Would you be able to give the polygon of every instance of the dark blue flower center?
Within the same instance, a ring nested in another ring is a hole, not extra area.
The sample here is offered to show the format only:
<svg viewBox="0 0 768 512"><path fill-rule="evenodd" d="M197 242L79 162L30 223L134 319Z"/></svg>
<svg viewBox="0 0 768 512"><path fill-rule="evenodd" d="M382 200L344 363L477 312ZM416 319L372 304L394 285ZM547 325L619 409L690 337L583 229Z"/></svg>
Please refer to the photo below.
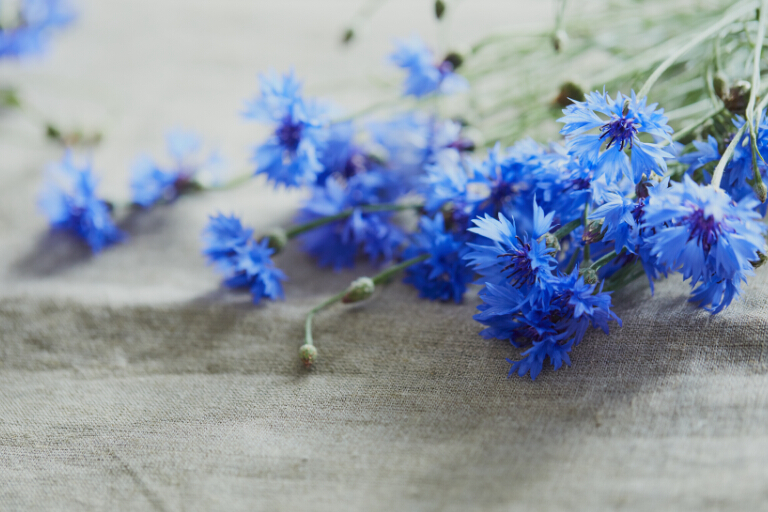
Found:
<svg viewBox="0 0 768 512"><path fill-rule="evenodd" d="M516 287L520 287L524 284L532 285L535 281L536 277L536 273L532 267L529 255L531 248L530 243L523 242L518 236L517 238L518 242L522 248L516 249L511 252L498 255L497 258L509 258L509 264L502 269L501 273L512 271L506 277L510 280L509 283Z"/></svg>
<svg viewBox="0 0 768 512"><path fill-rule="evenodd" d="M503 209L504 205L510 201L516 194L518 190L515 184L505 181L501 178L497 178L490 186L490 191L489 196L480 204L480 208L483 212L490 207L492 207L491 213L496 217Z"/></svg>
<svg viewBox="0 0 768 512"><path fill-rule="evenodd" d="M588 178L577 178L570 181L570 183L566 186L565 190L572 191L586 190L590 189L591 184L591 180Z"/></svg>
<svg viewBox="0 0 768 512"><path fill-rule="evenodd" d="M706 216L702 209L696 208L693 213L684 218L683 222L687 224L690 228L690 232L689 241L697 239L704 251L708 253L712 246L717 240L719 234L722 230L721 224L715 220L712 215Z"/></svg>
<svg viewBox="0 0 768 512"><path fill-rule="evenodd" d="M611 120L600 128L602 133L600 139L606 138L607 142L606 149L610 148L614 143L618 143L620 151L627 145L632 148L634 138L638 131L634 124L634 118L617 117L615 114Z"/></svg>
<svg viewBox="0 0 768 512"><path fill-rule="evenodd" d="M301 138L303 125L301 123L297 123L292 120L290 116L286 116L276 130L275 133L279 140L281 145L293 153L297 149Z"/></svg>

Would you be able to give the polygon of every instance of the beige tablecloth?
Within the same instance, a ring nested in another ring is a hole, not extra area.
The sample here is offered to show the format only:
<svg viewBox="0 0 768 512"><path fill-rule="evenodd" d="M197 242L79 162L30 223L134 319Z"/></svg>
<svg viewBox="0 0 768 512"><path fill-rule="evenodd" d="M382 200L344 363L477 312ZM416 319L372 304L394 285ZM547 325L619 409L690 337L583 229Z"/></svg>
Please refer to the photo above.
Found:
<svg viewBox="0 0 768 512"><path fill-rule="evenodd" d="M517 355L506 342L482 340L471 317L478 300L470 294L463 306L420 301L412 288L392 283L366 304L331 309L317 316L315 335L321 358L314 370L304 371L297 359L306 310L370 268L337 274L317 271L311 260L292 247L276 261L289 275L285 302L252 307L248 296L223 289L201 258L199 234L208 213L236 211L259 230L288 221L302 194L273 193L259 179L239 190L190 197L130 220L130 241L95 258L68 237L49 233L34 203L45 163L61 156L58 149L45 143L33 118L14 113L0 119L0 417L0 510L179 510L192 511L315 510L499 510L768 510L768 271L760 270L738 302L716 318L685 303L689 287L676 279L660 284L653 299L644 282L615 295L616 310L625 322L608 336L592 332L572 354L573 368L543 372L537 380L506 378L506 358ZM58 38L45 60L0 66L2 81L20 86L25 97L62 125L104 130L105 142L93 155L105 195L126 198L128 165L140 150L161 154L163 132L174 125L196 129L230 158L234 171L246 171L249 147L267 132L237 117L242 101L256 91L256 71L293 64L312 90L352 107L367 103L370 73L397 80L382 64L392 36L419 30L435 38L429 2L392 1L381 10L358 46L341 51L337 36L360 2L117 1L82 1L80 22ZM464 14L454 22L457 37L469 38L501 23L544 23L551 14L549 3L480 1L460 4Z"/></svg>

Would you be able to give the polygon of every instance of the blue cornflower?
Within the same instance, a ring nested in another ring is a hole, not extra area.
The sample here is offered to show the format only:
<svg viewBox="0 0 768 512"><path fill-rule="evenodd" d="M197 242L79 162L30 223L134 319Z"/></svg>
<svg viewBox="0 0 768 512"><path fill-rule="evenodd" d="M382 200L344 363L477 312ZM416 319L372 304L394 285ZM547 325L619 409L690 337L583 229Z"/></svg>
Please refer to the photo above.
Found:
<svg viewBox="0 0 768 512"><path fill-rule="evenodd" d="M547 356L556 371L564 363L570 365L569 351L581 342L589 326L599 327L607 334L609 330L608 322L615 319L621 326L621 321L611 310L610 293L585 283L576 268L571 274L556 274L544 273L536 278L544 281L543 286L535 286L528 297L514 287L504 283L499 284L487 283L485 289L480 292L483 303L477 308L481 311L473 317L488 327L480 334L486 338L506 339L519 348L528 348L520 361L508 360L511 365L509 376L516 372L520 377L529 372L534 381L542 369Z"/></svg>
<svg viewBox="0 0 768 512"><path fill-rule="evenodd" d="M284 298L282 283L286 278L285 274L270 260L275 251L267 246L269 242L266 238L259 242L254 239L252 229L243 227L240 219L233 215L228 217L222 214L209 217L209 222L203 233L205 247L202 252L225 278L225 285L234 288L248 288L256 305L265 297L273 300Z"/></svg>
<svg viewBox="0 0 768 512"><path fill-rule="evenodd" d="M603 221L602 230L605 240L612 240L615 244L615 251L618 253L625 248L634 253L635 241L631 236L636 233L638 227L633 214L636 210L637 204L616 191L612 191L605 194L603 204L592 211L589 217L593 220L598 219Z"/></svg>
<svg viewBox="0 0 768 512"><path fill-rule="evenodd" d="M467 152L474 149L473 143L462 136L462 124L449 120L440 120L426 114L417 112L410 112L395 117L387 121L371 123L368 127L373 142L383 154L387 169L398 176L406 186L417 187L427 167L445 157L458 159Z"/></svg>
<svg viewBox="0 0 768 512"><path fill-rule="evenodd" d="M618 181L623 173L635 183L641 182L643 174L650 176L653 172L662 175L666 172L666 158L673 156L657 144L643 142L637 137L641 132L671 142L670 134L674 131L667 124L667 118L663 115L664 109L656 109L657 104L646 105L647 98L638 99L633 91L630 98L618 92L615 100L604 92L595 92L588 94L584 102L574 102L562 111L566 115L557 121L566 123L559 133L567 137L567 147L570 153L595 170L595 178L605 174L608 183ZM599 130L599 134L587 133L595 129ZM631 160L626 151L631 149ZM597 113L607 117L608 119L601 118Z"/></svg>
<svg viewBox="0 0 768 512"><path fill-rule="evenodd" d="M137 159L132 168L131 185L133 202L146 208L161 200L169 202L177 198L186 188L194 186L193 181L196 174L205 164L197 163L194 159L201 146L201 139L195 134L182 131L173 131L167 135L167 147L173 161L172 166L168 169L164 169L148 156L142 156Z"/></svg>
<svg viewBox="0 0 768 512"><path fill-rule="evenodd" d="M305 100L301 94L301 84L295 77L292 71L282 76L272 72L260 76L261 95L246 105L245 117L268 123L276 123L276 127L271 137L254 151L254 160L257 166L255 174L264 174L277 185L281 184L288 188L315 183L316 175L324 169L318 158L325 147L327 136L327 109L313 101Z"/></svg>
<svg viewBox="0 0 768 512"><path fill-rule="evenodd" d="M746 197L737 203L725 192L709 186L697 185L687 174L682 183L673 183L651 195L645 208L644 225L655 233L647 239L652 246L651 253L657 257L659 262L671 271L680 271L685 279L691 279L693 295L691 300L716 314L729 305L740 292L741 282L754 273L752 262L759 259L758 252L766 254L764 234L766 228L755 209L760 202L752 196Z"/></svg>
<svg viewBox="0 0 768 512"><path fill-rule="evenodd" d="M466 90L469 86L468 80L454 72L456 61L447 57L443 62L436 64L434 54L418 36L415 35L408 39L396 41L396 50L390 57L391 61L400 68L405 69L408 73L404 86L404 94L420 97L436 92L444 94L450 94Z"/></svg>
<svg viewBox="0 0 768 512"><path fill-rule="evenodd" d="M747 129L736 146L732 159L728 162L723 175L724 189L730 193L747 186L754 176L752 156L752 147L749 131ZM761 118L761 122L757 128L757 145L758 151L762 157L768 156L768 120L765 115L767 111L763 110ZM756 159L759 171L764 176L768 170L768 166L759 155ZM739 129L746 123L741 116L736 116L733 122L735 128Z"/></svg>
<svg viewBox="0 0 768 512"><path fill-rule="evenodd" d="M402 243L404 236L401 229L392 223L393 212L364 212L361 206L393 203L397 198L401 185L390 175L382 171L373 170L352 176L343 187L343 181L334 177L329 178L322 187L316 186L311 197L300 211L297 221L303 223L338 214L353 209L352 214L347 218L326 224L301 235L304 249L316 258L320 266L331 266L335 270L354 266L355 258L361 249L374 262L378 260L388 261L392 259L395 249Z"/></svg>
<svg viewBox="0 0 768 512"><path fill-rule="evenodd" d="M68 153L62 162L49 169L48 180L43 189L39 204L48 217L53 229L70 231L86 241L94 253L98 253L104 248L125 238L124 233L117 228L111 217L110 206L96 195L97 180L89 163L80 168L74 161L72 155Z"/></svg>
<svg viewBox="0 0 768 512"><path fill-rule="evenodd" d="M492 241L491 246L474 243L467 244L473 250L464 257L479 275L483 276L480 282L507 283L526 292L539 281L541 275L551 273L557 264L552 249L547 247L543 236L551 229L553 213L546 214L534 201L534 227L530 235L519 236L514 220L510 221L501 212L498 216L498 220L486 215L473 220L475 227L468 230L477 235L482 242Z"/></svg>
<svg viewBox="0 0 768 512"><path fill-rule="evenodd" d="M695 150L679 157L678 160L680 163L689 165L686 172L691 173L703 167L707 164L711 162L720 160L721 157L716 139L710 134L706 142L695 140L693 142ZM751 170L751 161L750 163L750 172Z"/></svg>
<svg viewBox="0 0 768 512"><path fill-rule="evenodd" d="M444 220L442 214L438 213L432 220L427 216L422 217L419 224L421 230L413 236L413 243L403 252L403 259L409 259L424 254L430 254L428 259L410 267L406 271L405 283L411 284L418 289L421 297L436 300L447 301L451 299L460 304L468 284L472 281L473 273L462 260L468 249L463 240L450 232L446 232Z"/></svg>
<svg viewBox="0 0 768 512"><path fill-rule="evenodd" d="M11 19L5 20L0 28L0 57L18 57L43 51L51 32L70 23L74 18L74 13L66 0L21 0Z"/></svg>

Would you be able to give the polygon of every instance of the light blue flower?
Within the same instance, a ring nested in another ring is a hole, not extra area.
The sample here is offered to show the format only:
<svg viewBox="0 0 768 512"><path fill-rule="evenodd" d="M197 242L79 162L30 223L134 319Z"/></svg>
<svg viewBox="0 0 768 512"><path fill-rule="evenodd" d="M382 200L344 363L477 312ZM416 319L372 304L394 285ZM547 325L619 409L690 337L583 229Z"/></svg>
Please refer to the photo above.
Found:
<svg viewBox="0 0 768 512"><path fill-rule="evenodd" d="M301 84L295 77L292 71L282 76L272 72L260 76L261 86L261 95L247 104L244 116L261 122L277 124L273 134L266 142L256 148L253 159L256 165L256 174L265 174L271 182L290 188L313 184L318 174L324 170L319 160L327 142L327 108L316 102L304 99L301 94Z"/></svg>
<svg viewBox="0 0 768 512"><path fill-rule="evenodd" d="M211 216L203 234L205 246L203 252L209 263L215 265L218 271L224 275L224 285L234 288L248 288L256 305L265 297L272 300L285 298L281 282L287 279L285 274L275 266L271 258L275 251L267 246L269 242L266 238L258 242L254 238L252 229L243 227L241 220L233 215L228 217L222 214Z"/></svg>
<svg viewBox="0 0 768 512"><path fill-rule="evenodd" d="M110 206L96 195L97 180L93 173L90 163L80 166L76 164L71 154L67 154L62 162L49 168L47 179L40 197L39 205L48 217L52 229L69 231L86 241L94 253L98 253L109 245L123 240L126 236L114 223L111 217Z"/></svg>
<svg viewBox="0 0 768 512"><path fill-rule="evenodd" d="M615 100L604 92L588 93L584 102L575 102L562 111L566 114L558 121L566 124L559 133L567 137L567 147L570 153L595 170L595 178L604 174L608 183L618 181L623 173L635 183L641 182L643 174L649 176L653 173L663 175L666 171L666 159L673 155L658 144L642 142L637 135L644 132L657 139L671 140L672 129L668 125L662 109L656 109L657 104L646 105L647 98L638 99L633 91L630 98L618 92ZM588 133L598 129L599 133ZM598 113L608 118L599 117ZM631 150L631 157L626 153Z"/></svg>
<svg viewBox="0 0 768 512"><path fill-rule="evenodd" d="M465 78L454 72L455 65L453 61L448 58L437 64L433 53L418 36L414 35L408 39L396 41L396 51L389 57L394 64L408 72L404 85L404 94L419 97L438 92L442 94L451 94L468 89L469 83Z"/></svg>
<svg viewBox="0 0 768 512"><path fill-rule="evenodd" d="M686 175L681 183L671 182L667 188L660 189L657 194L651 195L645 209L644 226L654 232L647 240L652 244L651 254L657 257L659 262L671 271L680 271L685 279L690 279L692 288L698 287L693 292L692 300L714 313L718 313L730 304L740 291L741 283L754 273L752 262L759 261L758 252L766 254L764 234L766 228L755 209L759 203L754 197L746 197L737 203L725 192L706 185L699 185Z"/></svg>
<svg viewBox="0 0 768 512"><path fill-rule="evenodd" d="M412 238L412 243L403 253L403 259L409 259L424 254L429 254L429 259L409 267L406 271L405 283L411 284L418 289L421 297L436 300L446 301L451 300L460 304L468 284L472 283L473 273L462 259L468 248L461 236L450 232L446 232L444 220L442 214L437 213L432 220L427 216L422 217L419 224L420 230Z"/></svg>

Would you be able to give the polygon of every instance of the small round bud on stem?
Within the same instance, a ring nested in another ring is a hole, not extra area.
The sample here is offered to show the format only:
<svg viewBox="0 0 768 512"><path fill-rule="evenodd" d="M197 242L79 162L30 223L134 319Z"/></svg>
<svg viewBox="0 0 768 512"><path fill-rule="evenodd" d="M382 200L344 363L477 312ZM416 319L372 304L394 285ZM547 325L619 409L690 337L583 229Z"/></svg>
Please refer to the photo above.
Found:
<svg viewBox="0 0 768 512"><path fill-rule="evenodd" d="M452 70L456 70L463 64L464 58L459 53L455 52L450 52L445 56L444 62L451 64Z"/></svg>
<svg viewBox="0 0 768 512"><path fill-rule="evenodd" d="M727 109L733 113L740 114L744 114L749 100L751 86L750 82L743 80L739 80L731 87L726 97L723 101Z"/></svg>
<svg viewBox="0 0 768 512"><path fill-rule="evenodd" d="M567 34L564 30L560 29L555 32L555 33L552 37L552 43L555 51L559 52L564 49L568 42L569 38Z"/></svg>
<svg viewBox="0 0 768 512"><path fill-rule="evenodd" d="M554 252L558 252L562 249L559 241L557 237L554 233L547 233L542 237L545 241L547 248L556 251Z"/></svg>
<svg viewBox="0 0 768 512"><path fill-rule="evenodd" d="M713 87L716 94L721 100L725 101L729 93L729 82L728 78L722 71L718 71L713 78Z"/></svg>
<svg viewBox="0 0 768 512"><path fill-rule="evenodd" d="M588 225L587 229L583 231L582 239L585 243L590 244L595 243L600 241L604 238L604 234L602 229L603 225L603 220L601 219L599 220L591 221Z"/></svg>
<svg viewBox="0 0 768 512"><path fill-rule="evenodd" d="M445 2L442 0L436 0L434 5L434 9L435 15L438 20L441 20L445 14L446 6Z"/></svg>
<svg viewBox="0 0 768 512"><path fill-rule="evenodd" d="M316 360L318 351L314 345L305 344L300 347L299 354L302 361L305 367L308 368L312 366Z"/></svg>
<svg viewBox="0 0 768 512"><path fill-rule="evenodd" d="M765 184L761 181L752 184L753 189L758 198L761 202L765 202L768 197L768 189Z"/></svg>
<svg viewBox="0 0 768 512"><path fill-rule="evenodd" d="M768 262L768 255L767 255L762 252L758 251L758 259L759 260L750 262L753 267L754 268L758 268L762 266L767 262Z"/></svg>
<svg viewBox="0 0 768 512"><path fill-rule="evenodd" d="M555 101L556 104L562 107L567 107L575 101L585 101L585 95L583 89L578 85L573 82L569 81L564 83L560 86L560 90Z"/></svg>
<svg viewBox="0 0 768 512"><path fill-rule="evenodd" d="M268 246L273 249L274 249L275 253L279 253L287 245L288 239L286 232L280 228L275 228L265 236L268 240Z"/></svg>
<svg viewBox="0 0 768 512"><path fill-rule="evenodd" d="M593 268L587 267L579 271L579 275L583 278L586 284L595 284L599 281L597 273Z"/></svg>
<svg viewBox="0 0 768 512"><path fill-rule="evenodd" d="M635 189L636 196L641 199L649 198L648 186L647 182L644 178L643 180L636 184Z"/></svg>
<svg viewBox="0 0 768 512"><path fill-rule="evenodd" d="M342 299L342 303L353 303L365 300L372 296L375 290L375 285L373 280L368 277L360 277L351 283Z"/></svg>

